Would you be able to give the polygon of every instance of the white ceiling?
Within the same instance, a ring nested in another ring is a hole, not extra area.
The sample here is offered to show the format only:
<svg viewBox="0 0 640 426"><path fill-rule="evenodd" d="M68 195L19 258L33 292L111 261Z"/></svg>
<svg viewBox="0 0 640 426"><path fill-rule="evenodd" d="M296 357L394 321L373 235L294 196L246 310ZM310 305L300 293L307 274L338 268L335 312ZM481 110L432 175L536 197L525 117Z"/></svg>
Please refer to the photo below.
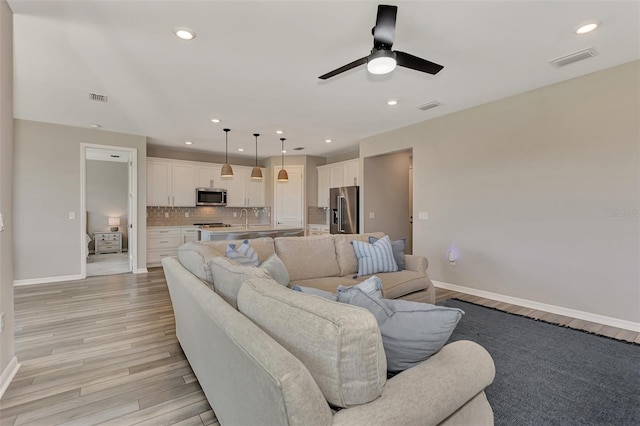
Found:
<svg viewBox="0 0 640 426"><path fill-rule="evenodd" d="M44 1L8 0L14 15L15 73L15 114L17 118L85 127L98 123L105 130L148 136L151 144L218 153L224 152L224 126L232 129L229 135L229 154L254 156L254 132L260 133L259 158L279 155L281 145L275 130L284 129L287 149L304 147L300 154L327 156L356 150L360 139L640 58L640 3L636 1L392 1L399 7L394 48L445 65L436 77L400 67L385 77L368 75L365 65L323 82L318 76L368 54L372 46L371 29L375 22L378 1ZM546 61L592 46L599 55L561 68L555 68ZM581 22L596 19L603 24L594 33L578 36L572 31ZM198 35L190 43L176 38L171 31L177 26L191 27ZM427 111L415 110L415 106L438 100L443 106ZM109 96L106 104L88 100L90 92ZM386 105L389 98L400 102L393 108ZM217 125L210 121L213 116L223 121Z"/></svg>

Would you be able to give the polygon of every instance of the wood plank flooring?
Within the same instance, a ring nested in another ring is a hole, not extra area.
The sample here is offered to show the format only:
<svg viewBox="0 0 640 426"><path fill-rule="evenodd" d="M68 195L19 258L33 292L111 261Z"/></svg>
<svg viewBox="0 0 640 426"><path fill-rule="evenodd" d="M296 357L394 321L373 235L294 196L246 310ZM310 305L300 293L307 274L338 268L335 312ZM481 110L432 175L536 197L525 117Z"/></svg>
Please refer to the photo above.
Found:
<svg viewBox="0 0 640 426"><path fill-rule="evenodd" d="M78 281L15 287L16 354L22 366L0 402L0 425L91 425L95 424L118 425L219 425L176 339L173 312L162 268L152 268L148 274L128 274L93 277ZM515 313L584 329L624 340L640 342L640 334L450 291L437 290L437 300L444 300L453 297Z"/></svg>

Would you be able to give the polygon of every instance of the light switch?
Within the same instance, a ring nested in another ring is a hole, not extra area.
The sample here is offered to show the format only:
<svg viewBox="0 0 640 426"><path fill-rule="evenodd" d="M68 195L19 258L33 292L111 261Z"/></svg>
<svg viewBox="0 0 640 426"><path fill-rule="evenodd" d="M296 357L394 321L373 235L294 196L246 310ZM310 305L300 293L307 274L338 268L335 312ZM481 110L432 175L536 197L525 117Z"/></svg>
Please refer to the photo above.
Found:
<svg viewBox="0 0 640 426"><path fill-rule="evenodd" d="M428 220L428 212L419 212L419 220Z"/></svg>
<svg viewBox="0 0 640 426"><path fill-rule="evenodd" d="M68 216L70 220L75 220L76 216L75 212L69 212Z"/></svg>
<svg viewBox="0 0 640 426"><path fill-rule="evenodd" d="M4 231L4 215L0 213L0 231Z"/></svg>
<svg viewBox="0 0 640 426"><path fill-rule="evenodd" d="M375 213L373 212L369 212L369 219L374 219L375 217Z"/></svg>
<svg viewBox="0 0 640 426"><path fill-rule="evenodd" d="M188 218L189 217L189 213L187 212L184 213L185 218Z"/></svg>

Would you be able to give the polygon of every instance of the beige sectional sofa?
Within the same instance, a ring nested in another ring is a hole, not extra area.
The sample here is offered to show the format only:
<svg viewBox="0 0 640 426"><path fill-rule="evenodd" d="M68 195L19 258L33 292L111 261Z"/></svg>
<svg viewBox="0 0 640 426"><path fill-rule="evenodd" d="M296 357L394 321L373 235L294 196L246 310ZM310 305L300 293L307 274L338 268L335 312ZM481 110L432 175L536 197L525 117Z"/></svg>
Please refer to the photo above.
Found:
<svg viewBox="0 0 640 426"><path fill-rule="evenodd" d="M330 235L296 237L258 238L249 241L258 254L261 263L275 252L285 265L289 274L291 282L290 286L297 285L335 292L339 285L350 286L367 279L370 275L357 277L358 263L351 240L368 241L369 235L380 239L384 234L380 232L368 234ZM435 304L435 289L426 272L428 265L426 257L405 254L405 269L397 272L375 274L382 280L384 298L392 299L402 299ZM213 285L213 280L209 258L215 256L223 256L229 243L240 244L240 240L233 241L211 241L186 244L179 248L179 260L200 278Z"/></svg>
<svg viewBox="0 0 640 426"><path fill-rule="evenodd" d="M163 265L175 315L177 337L206 396L222 425L493 425L493 414L483 390L493 381L495 370L491 356L480 346L468 340L449 344L425 361L387 380L386 359L379 328L373 315L365 309L294 291L276 282L264 269L237 265L224 257L217 257L220 247L203 244L183 246L181 258L187 265L175 258L164 258ZM269 240L251 241L262 262L271 254ZM277 238L272 248L287 247L281 252L286 260L287 250L302 247L290 240L279 243ZM305 277L292 268L292 274L300 283L321 277ZM334 279L344 280L339 265ZM217 280L212 280L212 267ZM318 260L314 264L328 265Z"/></svg>

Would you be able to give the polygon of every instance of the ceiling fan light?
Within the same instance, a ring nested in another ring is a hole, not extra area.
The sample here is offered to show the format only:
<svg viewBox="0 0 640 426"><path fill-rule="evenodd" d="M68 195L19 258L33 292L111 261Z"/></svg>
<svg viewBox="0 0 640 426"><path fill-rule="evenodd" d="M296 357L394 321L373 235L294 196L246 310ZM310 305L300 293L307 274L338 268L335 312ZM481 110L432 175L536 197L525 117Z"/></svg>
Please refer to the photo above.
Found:
<svg viewBox="0 0 640 426"><path fill-rule="evenodd" d="M288 174L286 170L285 169L281 169L278 174L278 182L288 182Z"/></svg>
<svg viewBox="0 0 640 426"><path fill-rule="evenodd" d="M382 74L386 74L391 72L395 69L397 64L394 52L387 50L380 50L371 54L373 58L367 59L367 68L370 73L378 75Z"/></svg>
<svg viewBox="0 0 640 426"><path fill-rule="evenodd" d="M262 180L263 176L262 175L262 171L260 167L257 166L253 168L251 174L251 179L254 180Z"/></svg>

